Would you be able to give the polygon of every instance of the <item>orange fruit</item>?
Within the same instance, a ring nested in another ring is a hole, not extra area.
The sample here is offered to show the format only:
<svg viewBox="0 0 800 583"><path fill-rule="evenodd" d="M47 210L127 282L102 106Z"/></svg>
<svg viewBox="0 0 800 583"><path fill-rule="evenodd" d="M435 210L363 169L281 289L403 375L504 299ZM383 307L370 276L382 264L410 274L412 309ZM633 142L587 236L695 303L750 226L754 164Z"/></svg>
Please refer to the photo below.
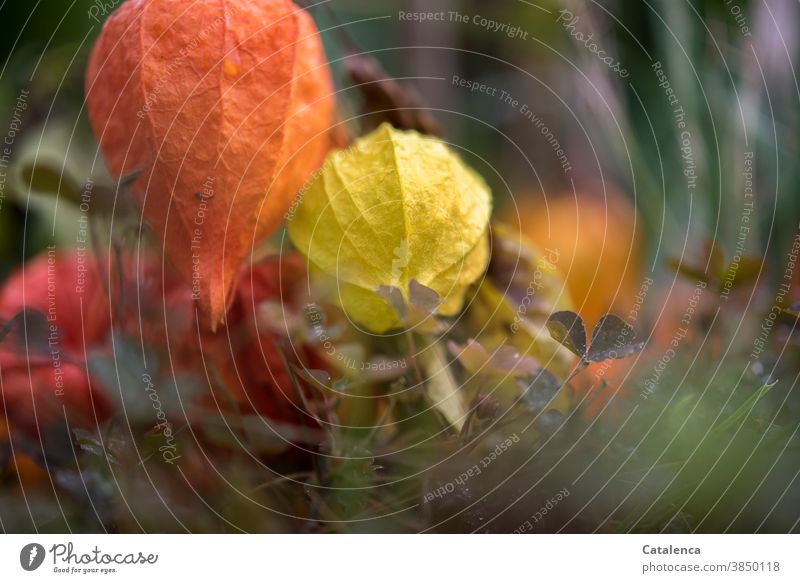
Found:
<svg viewBox="0 0 800 583"><path fill-rule="evenodd" d="M328 131L334 120L333 84L319 33L310 15L288 0L164 0L130 1L122 3L105 23L91 53L86 74L87 111L105 159L114 177L139 172L134 188L143 215L179 273L193 286L193 294L215 327L221 321L231 300L241 267L252 247L275 231L302 184L322 162L330 145Z"/></svg>
<svg viewBox="0 0 800 583"><path fill-rule="evenodd" d="M606 188L606 197L601 194L563 194L556 197L531 196L517 201L517 208L507 209L503 217L505 222L520 230L540 248L557 253L556 267L564 277L576 311L585 319L590 330L601 316L612 311L625 318L633 305L642 282L643 251L638 231L638 223L634 207L625 197Z"/></svg>

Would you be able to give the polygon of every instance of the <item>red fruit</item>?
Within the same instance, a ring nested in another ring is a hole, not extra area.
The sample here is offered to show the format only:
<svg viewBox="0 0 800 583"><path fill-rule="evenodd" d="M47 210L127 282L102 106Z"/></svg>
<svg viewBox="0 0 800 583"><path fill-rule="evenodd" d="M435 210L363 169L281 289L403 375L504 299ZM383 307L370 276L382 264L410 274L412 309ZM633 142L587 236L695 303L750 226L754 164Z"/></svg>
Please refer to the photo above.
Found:
<svg viewBox="0 0 800 583"><path fill-rule="evenodd" d="M302 401L293 386L283 358L291 364L299 364L302 357L311 368L324 368L323 361L291 335L292 329L300 316L306 276L305 261L295 253L278 258L271 258L243 270L240 287L228 315L228 324L226 337L214 336L213 344L205 343L209 356L229 390L241 404L243 409L277 420L305 424L311 422L311 417L303 409Z"/></svg>
<svg viewBox="0 0 800 583"><path fill-rule="evenodd" d="M3 397L0 407L7 416L12 430L19 429L30 432L49 423L63 420L65 412L70 425L89 427L106 418L110 410L109 404L98 387L91 386L85 368L85 349L104 340L111 329L108 304L93 257L71 252L63 254L48 251L22 267L7 280L0 292L0 320L7 321L24 309L38 311L43 317L27 316L24 325L20 322L0 345L0 391Z"/></svg>

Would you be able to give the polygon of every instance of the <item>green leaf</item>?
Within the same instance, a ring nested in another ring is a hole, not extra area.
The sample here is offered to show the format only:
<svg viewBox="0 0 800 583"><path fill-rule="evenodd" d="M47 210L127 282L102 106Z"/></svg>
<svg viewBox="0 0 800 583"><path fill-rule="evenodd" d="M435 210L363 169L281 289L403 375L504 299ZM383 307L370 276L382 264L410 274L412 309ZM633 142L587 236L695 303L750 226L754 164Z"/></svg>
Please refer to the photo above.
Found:
<svg viewBox="0 0 800 583"><path fill-rule="evenodd" d="M714 431L719 433L730 429L736 425L743 423L753 410L758 402L776 385L778 381L774 381L763 385L757 390L728 417L715 427Z"/></svg>
<svg viewBox="0 0 800 583"><path fill-rule="evenodd" d="M30 185L31 189L41 194L55 197L60 196L74 203L79 203L81 194L81 186L75 182L70 173L66 172L46 161L38 160L31 160L24 164L20 169L22 179L26 185Z"/></svg>
<svg viewBox="0 0 800 583"><path fill-rule="evenodd" d="M83 429L75 427L72 431L76 442L80 449L92 455L105 459L111 464L119 465L119 461L112 449L114 442L110 441L104 445L98 436Z"/></svg>

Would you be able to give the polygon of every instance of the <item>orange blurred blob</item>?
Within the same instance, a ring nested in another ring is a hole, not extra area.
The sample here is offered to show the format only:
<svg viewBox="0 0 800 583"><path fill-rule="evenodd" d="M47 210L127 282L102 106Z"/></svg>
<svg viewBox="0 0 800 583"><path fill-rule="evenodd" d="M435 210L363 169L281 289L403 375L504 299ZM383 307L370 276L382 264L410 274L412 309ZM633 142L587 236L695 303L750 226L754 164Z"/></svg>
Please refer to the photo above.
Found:
<svg viewBox="0 0 800 583"><path fill-rule="evenodd" d="M624 419L628 404L632 395L628 385L635 374L634 370L637 365L636 357L627 359L609 360L591 365L581 374L576 377L572 384L575 390L575 405L580 404L583 417L588 420L592 420L599 416L620 421Z"/></svg>
<svg viewBox="0 0 800 583"><path fill-rule="evenodd" d="M0 474L8 472L16 476L16 486L24 491L28 491L49 484L49 478L45 469L32 458L27 455L17 452L7 458L5 458L0 466ZM9 440L9 428L5 418L0 418L0 446L6 445Z"/></svg>
<svg viewBox="0 0 800 583"><path fill-rule="evenodd" d="M10 465L14 469L18 479L18 485L22 492L27 492L31 490L45 487L50 485L50 479L46 469L39 464L33 459L25 454L15 453Z"/></svg>
<svg viewBox="0 0 800 583"><path fill-rule="evenodd" d="M558 254L557 268L564 276L576 310L587 322L590 329L602 315L614 311L624 316L633 304L641 283L643 252L637 230L637 220L634 208L625 197L606 188L607 196L579 194L577 198L570 193L548 198L546 202L542 197L528 197L517 201L518 209L511 208L504 215L503 220L514 228L518 228L541 249L550 250Z"/></svg>

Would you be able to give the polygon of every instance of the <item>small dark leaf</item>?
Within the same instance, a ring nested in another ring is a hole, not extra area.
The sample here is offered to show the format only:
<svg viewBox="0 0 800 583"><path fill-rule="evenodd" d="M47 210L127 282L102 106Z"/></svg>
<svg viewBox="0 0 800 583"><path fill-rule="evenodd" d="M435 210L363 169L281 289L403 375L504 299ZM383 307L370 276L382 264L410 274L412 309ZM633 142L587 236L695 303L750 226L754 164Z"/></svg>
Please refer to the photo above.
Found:
<svg viewBox="0 0 800 583"><path fill-rule="evenodd" d="M591 345L585 358L586 362L598 362L610 359L623 359L643 349L644 342L637 342L633 328L616 315L608 314L600 318L592 333Z"/></svg>
<svg viewBox="0 0 800 583"><path fill-rule="evenodd" d="M522 391L521 397L523 401L531 411L537 412L544 410L557 394L561 388L562 384L554 375L545 369L542 369L536 373L523 380L518 380L518 385Z"/></svg>
<svg viewBox="0 0 800 583"><path fill-rule="evenodd" d="M4 341L8 334L13 332L18 341L23 343L30 352L45 353L49 353L48 341L49 327L45 315L37 310L26 308L16 313L14 316L7 321L2 323L0 330L0 342Z"/></svg>
<svg viewBox="0 0 800 583"><path fill-rule="evenodd" d="M406 313L406 305L401 290L394 286L381 285L376 289L376 293L385 299L397 313L401 319L405 319Z"/></svg>
<svg viewBox="0 0 800 583"><path fill-rule="evenodd" d="M13 317L7 321L2 324L2 328L0 328L0 342L2 342L9 333L14 330L17 325L19 319L22 312L19 312Z"/></svg>
<svg viewBox="0 0 800 583"><path fill-rule="evenodd" d="M434 314L437 310L442 301L442 299L436 291L421 284L416 279L412 279L409 284L409 303L416 308L428 314Z"/></svg>
<svg viewBox="0 0 800 583"><path fill-rule="evenodd" d="M117 464L119 463L116 457L110 449L103 446L103 444L96 435L80 428L75 428L72 430L77 444L81 450L98 457L107 459L109 463Z"/></svg>
<svg viewBox="0 0 800 583"><path fill-rule="evenodd" d="M313 377L316 382L323 386L329 386L331 381L331 377L326 371L318 369L309 369L308 374Z"/></svg>
<svg viewBox="0 0 800 583"><path fill-rule="evenodd" d="M569 311L561 311L553 313L548 319L547 327L552 337L579 357L583 358L586 353L587 343L585 328L582 318L576 313Z"/></svg>

